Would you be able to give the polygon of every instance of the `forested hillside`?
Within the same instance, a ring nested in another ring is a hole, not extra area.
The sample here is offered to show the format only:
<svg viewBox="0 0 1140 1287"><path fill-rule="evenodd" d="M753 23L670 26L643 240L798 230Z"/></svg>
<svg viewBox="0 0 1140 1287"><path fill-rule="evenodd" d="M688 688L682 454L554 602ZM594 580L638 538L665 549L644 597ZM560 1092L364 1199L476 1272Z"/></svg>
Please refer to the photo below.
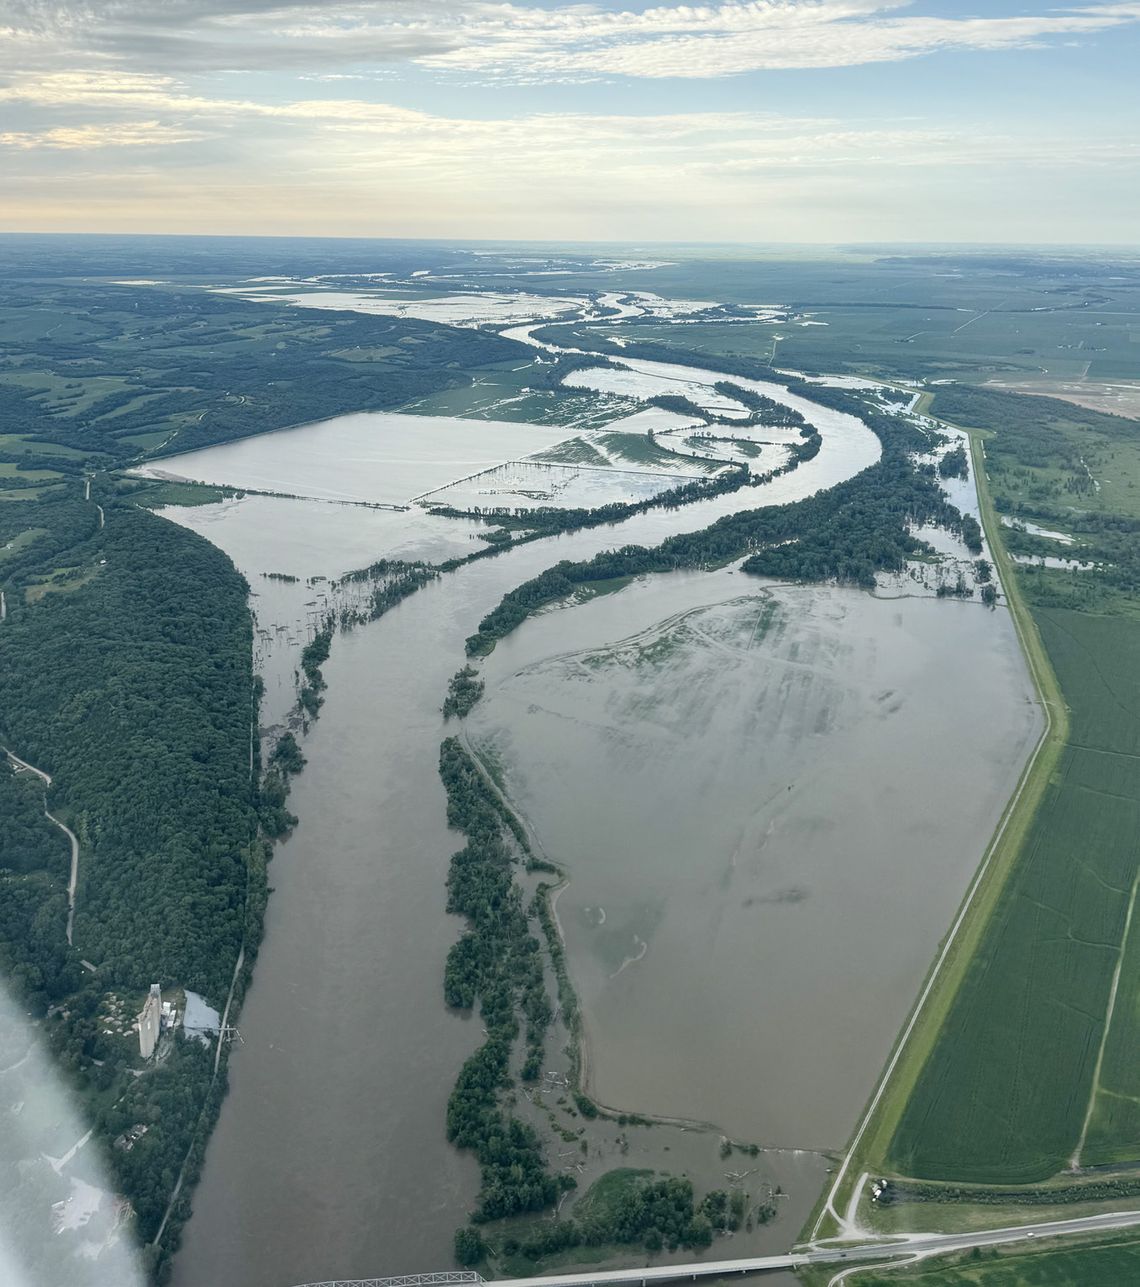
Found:
<svg viewBox="0 0 1140 1287"><path fill-rule="evenodd" d="M469 382L470 367L530 357L522 345L489 333L408 319L294 308L282 303L250 302L192 286L141 286L110 282L51 284L11 280L0 295L0 452L40 450L40 441L97 455L109 464L144 450L180 451L348 412L389 409L450 386Z"/></svg>
<svg viewBox="0 0 1140 1287"><path fill-rule="evenodd" d="M147 452L184 449L350 411L387 408L470 379L469 367L517 358L526 351L498 335L409 320L293 309L212 294L197 284L164 287L58 277L9 262L0 304L0 746L51 776L47 805L79 838L73 946L67 944L69 841L44 814L44 783L0 758L0 973L29 1014L41 1020L46 1039L85 1107L122 1193L131 1200L143 1244L158 1234L185 1162L185 1185L149 1261L160 1278L177 1239L226 1078L214 1076L214 1052L178 1034L158 1064L142 1064L131 1023L151 982L177 1001L190 988L220 1011L234 982L239 1001L260 939L268 842L259 832L257 709L246 584L225 555L206 541L138 506L162 486L129 481L117 471ZM111 1143L139 1123L147 1132L125 1149Z"/></svg>
<svg viewBox="0 0 1140 1287"><path fill-rule="evenodd" d="M180 983L217 997L225 992L241 940L245 878L242 852L252 837L253 818L249 761L252 679L246 585L223 554L205 541L140 509L107 503L107 524L93 541L100 552L89 579L70 592L45 594L34 606L13 605L0 653L0 721L7 746L54 777L52 808L67 816L83 848L75 935L83 954L122 984Z"/></svg>

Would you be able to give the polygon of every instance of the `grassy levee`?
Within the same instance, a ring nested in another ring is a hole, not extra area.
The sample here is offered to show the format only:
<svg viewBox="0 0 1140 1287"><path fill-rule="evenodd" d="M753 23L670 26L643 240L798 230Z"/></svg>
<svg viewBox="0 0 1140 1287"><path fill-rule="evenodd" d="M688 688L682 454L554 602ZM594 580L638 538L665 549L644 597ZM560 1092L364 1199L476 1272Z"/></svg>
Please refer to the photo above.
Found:
<svg viewBox="0 0 1140 1287"><path fill-rule="evenodd" d="M884 1073L861 1118L848 1155L829 1194L823 1196L805 1228L816 1236L824 1231L828 1205L838 1214L846 1208L852 1186L865 1170L887 1170L890 1147L905 1108L926 1065L973 960L1064 751L1069 731L1068 712L1057 680L1033 618L1019 590L1014 569L1001 541L1001 530L986 480L981 436L970 433L971 453L983 524L1016 629L1046 719L1045 728L1002 815L977 872L918 995L918 999L889 1056Z"/></svg>

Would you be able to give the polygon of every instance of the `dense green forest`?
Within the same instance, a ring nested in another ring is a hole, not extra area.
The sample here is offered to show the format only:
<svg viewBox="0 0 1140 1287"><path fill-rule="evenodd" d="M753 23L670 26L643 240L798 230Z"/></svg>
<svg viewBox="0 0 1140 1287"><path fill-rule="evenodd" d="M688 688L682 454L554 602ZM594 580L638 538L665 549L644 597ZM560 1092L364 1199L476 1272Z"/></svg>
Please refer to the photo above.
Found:
<svg viewBox="0 0 1140 1287"><path fill-rule="evenodd" d="M44 787L39 777L23 772L16 772L7 759L0 759L0 815L5 821L0 833L0 869L20 875L35 871L42 871L66 883L69 868L69 847L65 836L44 814Z"/></svg>
<svg viewBox="0 0 1140 1287"><path fill-rule="evenodd" d="M5 757L0 760L0 895L0 972L14 987L34 1014L43 1014L47 1006L67 995L79 984L82 970L66 942L67 892L70 852L66 836L44 816L44 794L41 779L27 773L14 773Z"/></svg>
<svg viewBox="0 0 1140 1287"><path fill-rule="evenodd" d="M85 955L119 982L135 987L176 981L215 997L224 994L241 940L245 883L243 853L253 829L249 754L252 682L246 585L223 554L207 542L149 513L107 501L107 526L96 534L99 556L83 584L10 609L0 660L0 722L9 747L53 776L52 805L75 829L83 849L75 936Z"/></svg>
<svg viewBox="0 0 1140 1287"><path fill-rule="evenodd" d="M938 464L938 472L940 476L946 478L953 477L964 478L968 477L968 467L966 451L964 445L960 444L944 454Z"/></svg>
<svg viewBox="0 0 1140 1287"><path fill-rule="evenodd" d="M78 478L65 491L0 506L0 575L8 615L0 627L0 743L53 776L48 804L81 841L74 949L66 943L68 844L43 814L43 786L25 774L0 773L0 967L33 1015L52 1007L44 1029L49 1046L89 1111L104 1145L122 1131L123 1113L149 1129L131 1151L110 1150L109 1160L136 1212L140 1238L154 1237L185 1156L195 1168L225 1081L213 1082L213 1050L177 1039L163 1065L140 1072L137 1040L111 1016L133 1016L149 983L196 989L217 1006L223 1005L243 943L249 965L255 954L265 896L265 847L259 839L256 756L251 774L251 736L256 709L246 584L225 556L206 541L116 496L113 485L97 478L90 503ZM189 1208L189 1186L150 1262L159 1274Z"/></svg>

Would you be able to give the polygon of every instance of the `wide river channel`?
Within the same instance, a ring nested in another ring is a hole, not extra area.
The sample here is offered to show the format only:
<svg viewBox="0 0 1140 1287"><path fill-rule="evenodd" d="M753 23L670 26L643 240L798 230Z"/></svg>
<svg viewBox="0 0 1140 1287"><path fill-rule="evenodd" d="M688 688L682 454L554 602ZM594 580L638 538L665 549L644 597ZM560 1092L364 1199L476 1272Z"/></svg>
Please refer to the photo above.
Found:
<svg viewBox="0 0 1140 1287"><path fill-rule="evenodd" d="M620 524L539 541L466 566L434 582L374 623L334 639L325 705L303 744L308 766L294 783L290 806L301 821L272 860L266 932L230 1066L230 1085L175 1266L175 1287L264 1287L448 1268L453 1232L472 1204L478 1182L476 1162L446 1144L445 1105L460 1064L482 1039L480 1021L447 1011L442 1000L443 959L462 926L445 912L445 872L460 838L448 829L437 767L446 682L462 663L464 640L503 593L556 562L631 543L651 545L740 509L800 498L849 476L877 460L879 443L860 421L797 399L822 429L824 448L815 459L771 483L674 510L651 510ZM1007 611L921 600L894 605L857 592L813 590L782 595L783 642L771 683L737 658L743 688L784 722L795 713L776 691L790 682L822 726L831 707L839 730L820 765L783 723L771 755L750 767L780 777L772 762L786 749L805 818L823 819L833 805L851 824L853 850L883 853L874 865L877 889L843 880L817 904L797 900L826 884L827 846L807 835L804 870L796 872L797 832L779 840L778 879L752 889L755 911L741 911L741 875L703 883L691 916L684 915L684 860L696 832L664 842L656 868L666 974L622 977L658 1016L673 997L692 1105L650 1064L667 1057L671 1033L653 1025L623 1045L618 1030L600 1082L616 1098L637 1097L637 1041L643 1041L651 1108L714 1120L720 1060L746 1060L750 1041L733 1038L754 988L791 1054L769 1058L760 1072L739 1061L729 1077L733 1133L784 1148L841 1148L1039 728ZM336 575L369 560L342 548L347 515L298 535L298 514L319 504L252 497L173 515L226 548L260 593L259 572ZM701 969L686 992L685 954L717 933L717 889L731 887L732 909L723 934L745 942L760 910L807 916L819 935L835 930L836 947L806 974L799 957L785 996L777 973L782 953L795 953L796 921L790 920L759 954L764 976L726 978L718 1028L716 971ZM703 603L763 592L766 583L722 572L704 594L698 573L665 578L625 627L618 594L561 647L594 647ZM601 1040L620 1022L620 993L603 987L605 958L590 941L589 909L608 899L633 926L637 903L627 881L599 868L567 900L570 947L579 939L586 996L601 998L587 1028ZM891 826L891 793L860 797L859 759L891 750L878 722L891 706L891 672L913 694L939 669L939 648L950 661L948 686L904 716L905 744L888 762L899 774L900 826ZM761 1157L791 1196L787 1212L759 1241L774 1250L790 1245L822 1182L824 1159L788 1151ZM716 830L715 847L738 846L740 829L765 826L745 761L732 754L731 772L692 778L723 818L739 805L739 821ZM960 851L936 842L905 797L935 778L972 817ZM535 763L526 800L571 868L575 862L573 830L549 788L564 766L554 752ZM995 728L988 765L955 774L953 748L931 755L923 772L924 729L931 720L947 736L979 723ZM493 662L508 702L512 674L560 647L556 619L577 609L539 619ZM697 753L756 742L762 727L721 709L702 725ZM875 1022L864 1025L850 1011L861 967L886 962ZM582 837L587 849L610 829L627 850L633 838L616 802L607 800ZM827 622L848 619L858 656L820 652ZM981 677L976 701L938 722L939 703L969 688L971 672ZM685 791L683 753L675 749L660 763L672 795ZM829 976L841 985L824 1005L806 1006L798 1038L794 1016L812 994L827 997ZM399 515L390 514L391 536L369 558L400 550ZM711 1040L715 1058L705 1082L692 1060ZM896 955L882 935L900 925L906 946ZM578 790L605 790L593 771L579 774ZM875 609L892 635L876 652ZM537 748L549 739L536 721L525 732ZM415 556L432 558L432 539L424 534ZM795 1082L806 1066L813 1070L797 1100ZM731 703L723 676L710 692ZM442 558L454 552L455 537L442 537ZM811 1098L820 1100L820 1121L812 1125Z"/></svg>

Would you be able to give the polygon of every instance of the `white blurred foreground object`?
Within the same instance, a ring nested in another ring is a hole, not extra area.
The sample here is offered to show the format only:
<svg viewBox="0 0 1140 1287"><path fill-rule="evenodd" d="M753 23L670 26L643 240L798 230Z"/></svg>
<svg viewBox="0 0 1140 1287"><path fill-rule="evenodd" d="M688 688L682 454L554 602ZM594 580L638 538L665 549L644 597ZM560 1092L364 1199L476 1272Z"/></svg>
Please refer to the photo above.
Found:
<svg viewBox="0 0 1140 1287"><path fill-rule="evenodd" d="M133 1219L129 1204L117 1195L92 1137L91 1123L84 1122L44 1049L38 1031L0 987L0 1284L11 1287L143 1287L144 1282L133 1240Z"/></svg>

